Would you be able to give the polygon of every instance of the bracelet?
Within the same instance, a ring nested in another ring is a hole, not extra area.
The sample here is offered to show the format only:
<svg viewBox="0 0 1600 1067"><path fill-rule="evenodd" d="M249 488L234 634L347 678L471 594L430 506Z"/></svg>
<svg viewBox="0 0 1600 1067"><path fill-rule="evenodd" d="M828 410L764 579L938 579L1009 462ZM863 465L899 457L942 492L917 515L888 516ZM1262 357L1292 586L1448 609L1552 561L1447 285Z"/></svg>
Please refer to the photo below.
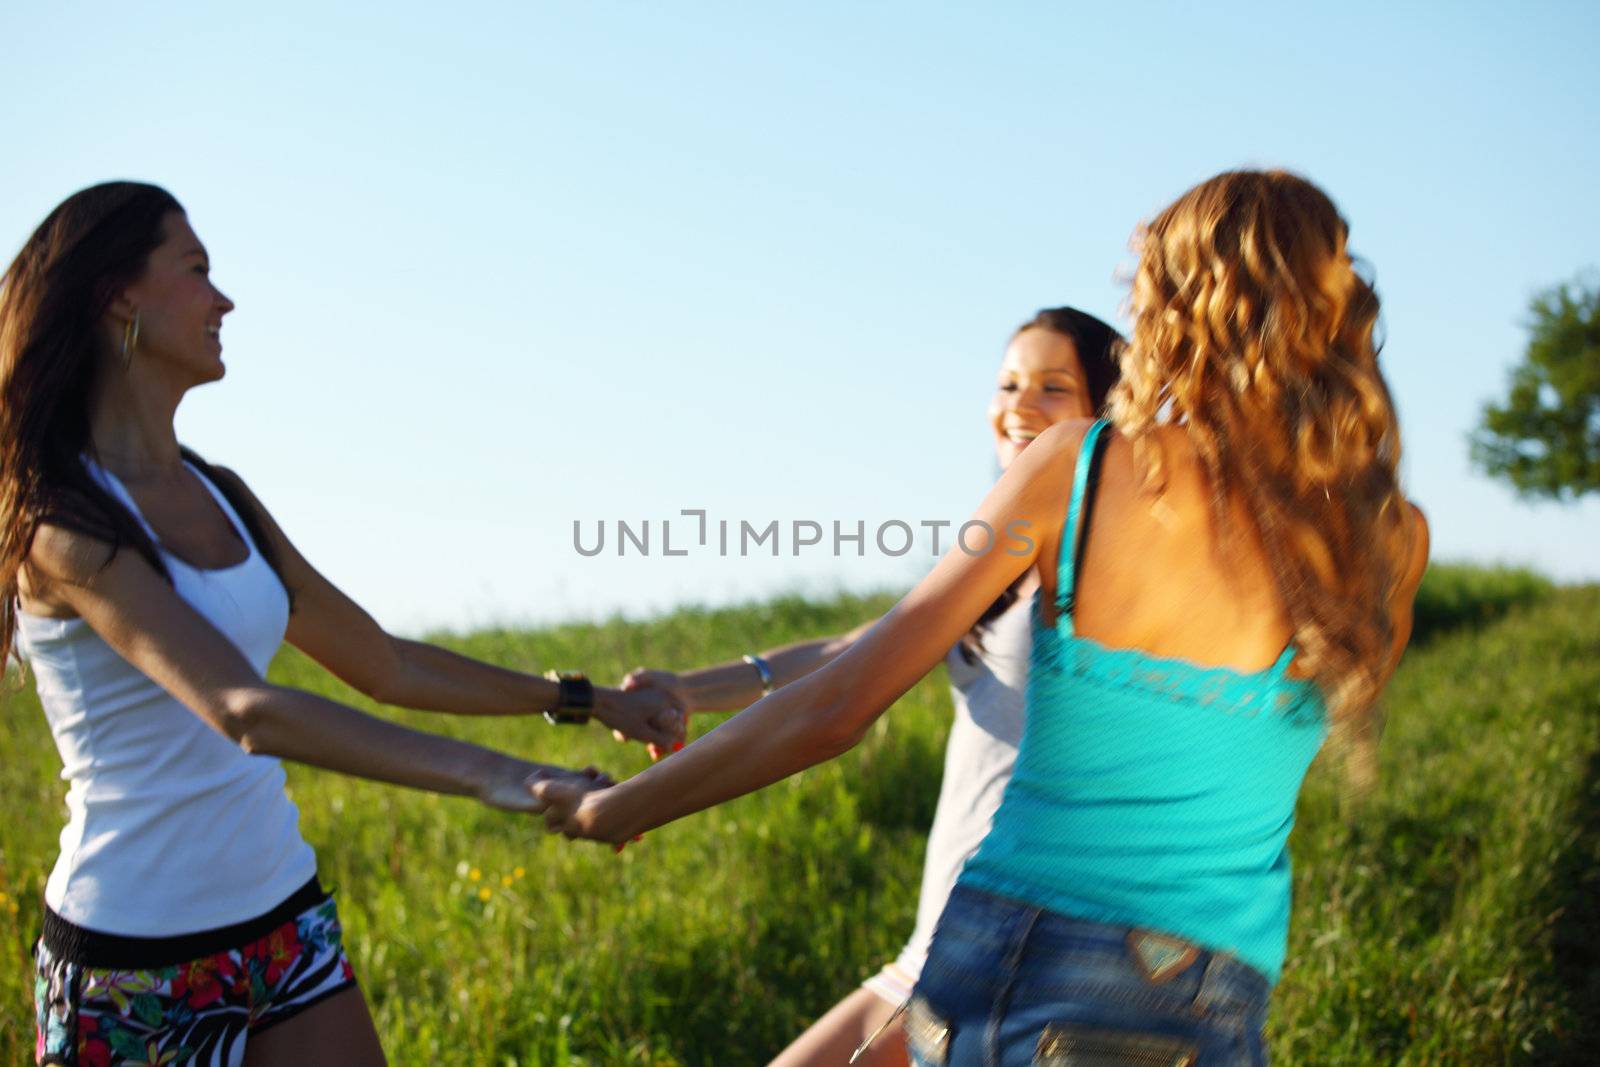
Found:
<svg viewBox="0 0 1600 1067"><path fill-rule="evenodd" d="M584 674L577 672L560 672L552 670L545 673L544 678L558 683L558 693L555 707L543 713L547 721L556 725L586 725L590 719L589 711L595 704L593 685Z"/></svg>
<svg viewBox="0 0 1600 1067"><path fill-rule="evenodd" d="M770 666L764 658L757 654L747 654L742 657L743 661L754 667L760 677L763 695L771 694L774 687L774 676Z"/></svg>

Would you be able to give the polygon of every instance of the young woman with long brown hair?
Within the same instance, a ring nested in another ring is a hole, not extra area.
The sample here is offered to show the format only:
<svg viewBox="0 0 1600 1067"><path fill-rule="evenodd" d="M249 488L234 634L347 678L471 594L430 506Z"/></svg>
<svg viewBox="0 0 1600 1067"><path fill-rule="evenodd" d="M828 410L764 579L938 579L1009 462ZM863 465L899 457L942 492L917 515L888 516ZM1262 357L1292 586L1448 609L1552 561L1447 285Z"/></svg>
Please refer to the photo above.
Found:
<svg viewBox="0 0 1600 1067"><path fill-rule="evenodd" d="M772 1061L771 1067L823 1067L844 1062L870 1037L870 1048L855 1060L859 1067L904 1067L909 1058L899 1013L920 974L934 929L962 866L986 833L1012 769L1021 733L1030 642L1029 613L1037 580L1031 571L1022 575L999 597L945 657L954 708L938 801L927 843L914 929L900 953L811 1025ZM1121 338L1107 323L1073 307L1057 307L1041 310L1015 330L1004 352L987 416L999 469L1003 471L1049 427L1068 420L1088 418L1103 409L1118 373L1115 349ZM686 712L743 709L774 689L811 673L845 652L873 625L869 622L847 633L789 645L766 653L681 673L639 669L624 679L623 688L656 687L666 689Z"/></svg>
<svg viewBox="0 0 1600 1067"><path fill-rule="evenodd" d="M36 982L39 1063L99 1065L127 1062L260 1067L377 1064L384 1058L344 951L335 905L317 883L315 855L300 835L277 756L375 780L466 796L509 811L538 811L525 783L543 779L604 780L400 727L314 695L269 684L263 674L284 637L357 689L389 704L464 714L590 713L630 736L665 745L682 736L681 715L661 693L591 689L584 680L534 678L391 635L310 566L240 479L178 445L172 415L189 389L223 377L221 325L234 304L211 283L208 256L176 200L156 186L116 181L70 196L33 233L0 282L0 665L16 645L27 660L71 783L61 855L47 883Z"/></svg>
<svg viewBox="0 0 1600 1067"><path fill-rule="evenodd" d="M906 1026L918 1064L1142 1062L1196 1065L1262 1063L1267 996L1282 966L1289 910L1288 836L1303 775L1330 730L1354 743L1371 741L1377 699L1403 652L1427 552L1427 524L1398 487L1399 427L1377 361L1378 297L1351 262L1345 222L1319 188L1285 171L1224 173L1191 189L1143 227L1132 294L1133 327L1108 421L1064 423L1044 433L1007 470L974 515L997 531L1025 521L1033 543L1028 553L953 551L877 625L830 665L764 699L674 757L615 787L541 783L549 825L570 835L617 841L767 784L853 747L874 719L919 678L1019 574L1036 564L1040 576L1023 742L992 831L964 870L938 926Z"/></svg>

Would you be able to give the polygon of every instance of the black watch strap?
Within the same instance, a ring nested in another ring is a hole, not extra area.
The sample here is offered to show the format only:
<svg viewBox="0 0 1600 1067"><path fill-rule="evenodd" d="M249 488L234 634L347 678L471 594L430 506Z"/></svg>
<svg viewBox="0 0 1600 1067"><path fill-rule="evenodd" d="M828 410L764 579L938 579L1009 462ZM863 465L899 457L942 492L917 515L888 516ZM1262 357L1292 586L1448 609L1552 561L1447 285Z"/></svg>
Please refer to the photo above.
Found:
<svg viewBox="0 0 1600 1067"><path fill-rule="evenodd" d="M555 708L544 712L545 717L551 724L566 725L581 725L589 723L595 702L594 686L583 673L549 671L544 677L558 683L558 696Z"/></svg>

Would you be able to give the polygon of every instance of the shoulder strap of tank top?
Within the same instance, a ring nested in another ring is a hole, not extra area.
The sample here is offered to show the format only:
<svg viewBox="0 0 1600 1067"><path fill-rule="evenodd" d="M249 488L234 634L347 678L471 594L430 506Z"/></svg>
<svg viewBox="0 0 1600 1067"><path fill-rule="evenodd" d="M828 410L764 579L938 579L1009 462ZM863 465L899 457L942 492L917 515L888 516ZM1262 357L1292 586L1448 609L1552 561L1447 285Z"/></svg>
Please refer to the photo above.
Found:
<svg viewBox="0 0 1600 1067"><path fill-rule="evenodd" d="M186 456L184 460L185 465L207 490L226 518L230 521L235 533L253 555L257 554L258 548L245 521L221 487L212 480L199 465Z"/></svg>
<svg viewBox="0 0 1600 1067"><path fill-rule="evenodd" d="M1296 648L1292 637L1270 670L1269 677L1269 684L1276 685L1281 683L1286 679L1288 669L1296 655Z"/></svg>
<svg viewBox="0 0 1600 1067"><path fill-rule="evenodd" d="M86 470L101 486L121 503L143 530L157 551L161 551L161 544L154 529L145 518L131 494L116 475L85 453L80 458Z"/></svg>
<svg viewBox="0 0 1600 1067"><path fill-rule="evenodd" d="M1057 581L1057 625L1065 627L1068 634L1072 632L1072 614L1075 602L1076 578L1082 564L1099 465L1107 438L1105 434L1110 422L1102 418L1093 423L1083 438L1078 457L1070 500L1061 542Z"/></svg>

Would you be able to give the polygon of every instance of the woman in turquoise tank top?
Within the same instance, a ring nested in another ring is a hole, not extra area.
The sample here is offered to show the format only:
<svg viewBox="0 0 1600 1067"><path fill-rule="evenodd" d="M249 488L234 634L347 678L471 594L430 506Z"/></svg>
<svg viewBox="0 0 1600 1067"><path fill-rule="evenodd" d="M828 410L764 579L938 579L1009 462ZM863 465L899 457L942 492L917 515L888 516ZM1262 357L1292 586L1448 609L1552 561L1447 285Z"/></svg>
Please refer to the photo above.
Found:
<svg viewBox="0 0 1600 1067"><path fill-rule="evenodd" d="M1305 770L1330 733L1355 757L1372 749L1374 704L1403 651L1427 550L1427 524L1398 488L1399 426L1376 358L1377 297L1346 249L1347 225L1320 189L1288 172L1226 172L1191 189L1140 229L1132 327L1109 420L1051 428L1009 467L968 525L995 531L987 546L962 543L843 657L759 702L673 758L612 789L557 782L533 785L557 831L614 842L749 791L849 749L1003 589L1030 566L1039 572L1025 728L1014 772L989 836L966 867L939 924L905 1027L919 1064L1132 1063L1197 1065L1263 1063L1266 998L1281 969L1289 907L1288 835Z"/></svg>
<svg viewBox="0 0 1600 1067"><path fill-rule="evenodd" d="M1022 727L1022 692L1028 670L1033 577L1030 572L998 598L946 658L954 713L943 762L944 775L926 847L915 925L900 953L819 1018L772 1060L768 1067L836 1067L871 1038L870 1049L856 1057L857 1067L906 1067L909 1057L900 1010L921 973L935 922L942 913L960 869L987 832L1015 760ZM1114 347L1123 340L1108 324L1073 307L1043 309L1015 331L1005 351L986 419L993 433L997 470L1003 470L1046 428L1064 420L1089 418L1103 409L1118 372ZM661 687L687 712L745 708L773 689L807 675L843 653L876 619L847 632L684 673L639 669L624 679L623 688Z"/></svg>

